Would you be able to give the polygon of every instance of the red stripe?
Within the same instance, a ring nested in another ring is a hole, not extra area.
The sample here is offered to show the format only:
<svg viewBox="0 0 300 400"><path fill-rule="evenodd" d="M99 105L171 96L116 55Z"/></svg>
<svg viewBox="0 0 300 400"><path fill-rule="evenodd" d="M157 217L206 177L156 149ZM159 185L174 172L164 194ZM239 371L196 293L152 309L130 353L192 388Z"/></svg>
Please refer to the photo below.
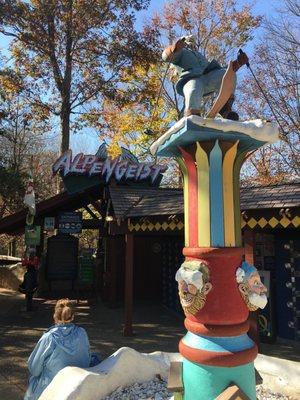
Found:
<svg viewBox="0 0 300 400"><path fill-rule="evenodd" d="M196 349L188 346L181 340L179 343L179 350L183 357L190 361L206 365L220 367L233 367L238 366L252 362L256 357L258 353L258 349L255 344L253 348L234 353L230 352L214 352Z"/></svg>
<svg viewBox="0 0 300 400"><path fill-rule="evenodd" d="M216 325L202 324L198 322L193 321L187 318L186 318L184 322L186 329L191 332L195 334L213 337L225 337L236 336L244 334L249 331L249 322L245 321L244 323L232 325Z"/></svg>
<svg viewBox="0 0 300 400"><path fill-rule="evenodd" d="M193 247L198 245L198 190L197 171L195 162L195 158L189 153L185 150L179 146L181 152L187 169L188 175L188 210L189 216L188 214L189 228L189 246Z"/></svg>
<svg viewBox="0 0 300 400"><path fill-rule="evenodd" d="M225 258L237 257L241 259L244 254L244 247L223 247L219 248L213 247L194 247L190 246L183 249L183 255L191 259L195 258L206 259L209 261L210 258L215 258L221 260Z"/></svg>

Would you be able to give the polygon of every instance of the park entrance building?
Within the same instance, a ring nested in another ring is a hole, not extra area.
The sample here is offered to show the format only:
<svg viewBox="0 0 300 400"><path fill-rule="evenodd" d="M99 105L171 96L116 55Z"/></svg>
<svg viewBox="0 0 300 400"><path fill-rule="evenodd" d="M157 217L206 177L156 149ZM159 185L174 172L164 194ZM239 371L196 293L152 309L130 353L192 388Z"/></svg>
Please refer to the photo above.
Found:
<svg viewBox="0 0 300 400"><path fill-rule="evenodd" d="M159 187L164 168L139 163L126 149L119 160L106 162L107 156L102 145L98 152L97 161L91 156L78 155L73 158L69 151L54 164L54 172L60 170L67 190L37 204L35 225L42 227L39 250L42 255L41 281L45 290L55 290L63 281L63 287L78 289L91 285L95 294L110 307L125 305L125 331L131 334L132 308L138 302L160 302L179 315L181 311L174 274L184 259L181 253L184 239L183 196L182 190ZM243 238L246 260L257 266L270 292L268 306L260 312L259 323L261 334L266 341L274 341L276 337L300 341L300 182L279 185L241 188L241 199ZM14 235L24 233L26 214L24 210L0 220L0 232ZM94 248L79 247L81 235L89 231L97 232L97 242Z"/></svg>

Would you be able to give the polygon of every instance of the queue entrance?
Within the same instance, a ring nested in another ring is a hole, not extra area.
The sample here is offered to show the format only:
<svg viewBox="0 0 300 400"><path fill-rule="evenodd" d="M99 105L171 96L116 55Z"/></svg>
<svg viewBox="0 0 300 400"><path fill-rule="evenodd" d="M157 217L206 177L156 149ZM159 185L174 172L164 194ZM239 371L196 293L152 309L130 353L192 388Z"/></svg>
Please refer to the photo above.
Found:
<svg viewBox="0 0 300 400"><path fill-rule="evenodd" d="M45 271L45 278L49 285L49 290L51 291L53 282L60 281L70 281L72 286L72 290L74 290L74 284L78 276L78 238L68 234L58 234L47 239L47 249Z"/></svg>

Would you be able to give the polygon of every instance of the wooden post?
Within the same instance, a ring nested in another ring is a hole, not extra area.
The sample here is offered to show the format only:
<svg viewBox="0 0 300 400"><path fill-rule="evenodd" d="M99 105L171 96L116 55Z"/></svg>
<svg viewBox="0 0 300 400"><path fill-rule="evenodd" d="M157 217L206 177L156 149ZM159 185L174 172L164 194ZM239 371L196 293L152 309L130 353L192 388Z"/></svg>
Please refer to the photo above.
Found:
<svg viewBox="0 0 300 400"><path fill-rule="evenodd" d="M245 255L245 259L250 265L254 265L254 232L251 230L245 230L243 235L244 243Z"/></svg>
<svg viewBox="0 0 300 400"><path fill-rule="evenodd" d="M115 236L110 236L108 239L108 244L109 244L108 248L109 270L109 307L114 309L117 305L117 284L116 280L117 276L118 260L118 253L116 248L117 242L117 240Z"/></svg>
<svg viewBox="0 0 300 400"><path fill-rule="evenodd" d="M126 244L126 252L125 275L125 320L123 332L123 336L133 336L132 322L133 302L133 234L126 234L125 238Z"/></svg>

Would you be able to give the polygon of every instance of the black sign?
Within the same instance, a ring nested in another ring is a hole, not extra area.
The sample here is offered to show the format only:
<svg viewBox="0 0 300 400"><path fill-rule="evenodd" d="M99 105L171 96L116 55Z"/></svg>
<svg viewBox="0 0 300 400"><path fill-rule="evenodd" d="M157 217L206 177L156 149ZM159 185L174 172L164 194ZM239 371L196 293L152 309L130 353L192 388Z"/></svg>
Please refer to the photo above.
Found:
<svg viewBox="0 0 300 400"><path fill-rule="evenodd" d="M65 212L59 215L58 227L60 233L66 233L70 234L79 233L82 231L82 213L78 212Z"/></svg>
<svg viewBox="0 0 300 400"><path fill-rule="evenodd" d="M48 238L47 245L46 274L46 279L49 281L57 281L70 280L74 281L77 277L78 273L78 238L73 236L63 234L59 234L55 236Z"/></svg>

